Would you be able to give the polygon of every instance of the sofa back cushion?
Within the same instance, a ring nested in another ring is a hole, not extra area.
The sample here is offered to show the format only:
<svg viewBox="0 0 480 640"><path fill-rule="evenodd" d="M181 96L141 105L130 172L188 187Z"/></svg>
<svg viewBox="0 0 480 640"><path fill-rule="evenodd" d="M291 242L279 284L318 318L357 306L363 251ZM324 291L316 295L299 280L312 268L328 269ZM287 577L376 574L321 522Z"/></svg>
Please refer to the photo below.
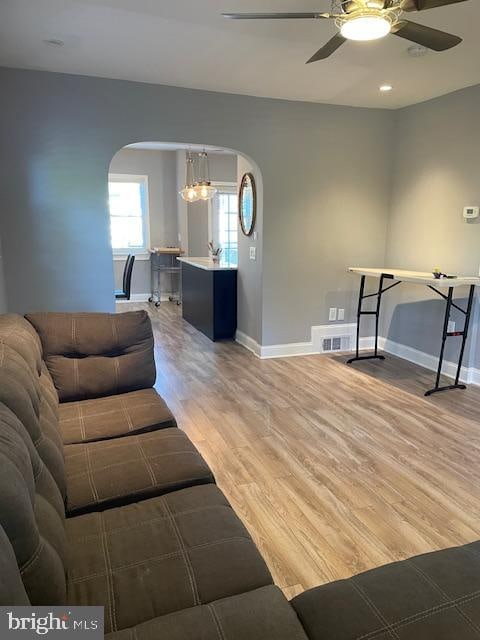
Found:
<svg viewBox="0 0 480 640"><path fill-rule="evenodd" d="M30 603L23 584L14 551L8 538L2 527L0 525L0 606L28 606Z"/></svg>
<svg viewBox="0 0 480 640"><path fill-rule="evenodd" d="M90 399L152 387L156 377L153 348L154 343L150 319L145 311L117 314L93 313L33 313L26 316L40 336L45 361L52 377L61 402Z"/></svg>
<svg viewBox="0 0 480 640"><path fill-rule="evenodd" d="M58 445L56 431L58 424L55 411L51 406L42 388L41 376L34 370L30 366L20 353L4 342L0 331L0 402L10 409L20 421L27 431L41 458L56 481L59 489L65 499L66 493L66 479L62 447Z"/></svg>
<svg viewBox="0 0 480 640"><path fill-rule="evenodd" d="M5 532L12 546L28 598L32 605L53 605L65 603L66 596L65 561L66 545L65 523L63 501L55 481L41 460L31 438L18 418L4 405L0 404L0 525Z"/></svg>
<svg viewBox="0 0 480 640"><path fill-rule="evenodd" d="M40 375L42 363L42 348L40 338L30 323L22 316L15 314L2 314L0 317L0 339L6 344L20 355L27 363L32 371Z"/></svg>

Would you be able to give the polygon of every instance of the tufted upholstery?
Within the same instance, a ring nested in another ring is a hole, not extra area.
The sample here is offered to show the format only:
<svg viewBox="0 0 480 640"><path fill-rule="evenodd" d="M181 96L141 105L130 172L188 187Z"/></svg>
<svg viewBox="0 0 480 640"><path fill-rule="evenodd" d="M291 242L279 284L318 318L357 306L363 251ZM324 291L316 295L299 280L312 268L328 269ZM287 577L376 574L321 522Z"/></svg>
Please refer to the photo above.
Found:
<svg viewBox="0 0 480 640"><path fill-rule="evenodd" d="M68 501L67 508L70 515L102 510L199 484L214 483L213 475L208 466L184 432L177 428L171 428L129 437L67 446L65 450Z"/></svg>
<svg viewBox="0 0 480 640"><path fill-rule="evenodd" d="M0 331L1 341L19 353L29 366L32 371L36 371L39 376L42 366L42 348L39 336L32 326L26 319L19 315L15 314L5 314L0 316Z"/></svg>
<svg viewBox="0 0 480 640"><path fill-rule="evenodd" d="M480 541L464 546L426 554L391 564L339 581L310 590L296 597L292 603L311 640L444 640L471 640L480 637Z"/></svg>
<svg viewBox="0 0 480 640"><path fill-rule="evenodd" d="M156 374L154 361L152 357L153 339L150 320L146 312L141 311L121 314L63 313L34 313L26 316L38 333L41 339L45 361L51 374L61 402L82 400L123 393L153 386Z"/></svg>
<svg viewBox="0 0 480 640"><path fill-rule="evenodd" d="M96 399L62 403L59 408L60 429L65 444L81 443L116 438L143 433L176 426L176 420L166 404L154 389L142 389L137 391Z"/></svg>
<svg viewBox="0 0 480 640"><path fill-rule="evenodd" d="M30 604L19 571L14 551L8 538L2 527L0 525L0 607L5 606L18 606Z"/></svg>
<svg viewBox="0 0 480 640"><path fill-rule="evenodd" d="M207 605L201 605L160 617L126 630L105 635L107 640L308 640L303 629L290 605L277 586L268 586L252 591L215 601Z"/></svg>
<svg viewBox="0 0 480 640"><path fill-rule="evenodd" d="M55 411L48 398L48 378L39 376L35 366L32 371L32 365L17 351L5 342L0 333L0 402L7 406L18 418L27 430L41 458L54 478L63 497L66 497L66 482L63 456L56 425Z"/></svg>
<svg viewBox="0 0 480 640"><path fill-rule="evenodd" d="M211 484L186 489L127 506L68 519L66 523L69 545L69 559L68 600L70 604L86 605L93 604L105 606L105 632L120 630L163 615L272 584L272 578L250 536L219 489Z"/></svg>
<svg viewBox="0 0 480 640"><path fill-rule="evenodd" d="M26 429L8 408L0 404L0 523L12 546L28 599L32 605L94 605L106 607L106 631L115 631L139 624L157 616L204 604L271 584L271 576L248 533L218 488L212 484L189 488L131 505L65 520L62 499L55 482L40 458ZM0 537L0 563L8 565L10 597L24 598L12 562L10 547Z"/></svg>
<svg viewBox="0 0 480 640"><path fill-rule="evenodd" d="M6 407L0 404L0 525L7 535L13 548L26 592L32 605L44 605L61 604L66 599L66 578L65 574L66 542L63 501L55 481L42 461L27 432L16 416Z"/></svg>

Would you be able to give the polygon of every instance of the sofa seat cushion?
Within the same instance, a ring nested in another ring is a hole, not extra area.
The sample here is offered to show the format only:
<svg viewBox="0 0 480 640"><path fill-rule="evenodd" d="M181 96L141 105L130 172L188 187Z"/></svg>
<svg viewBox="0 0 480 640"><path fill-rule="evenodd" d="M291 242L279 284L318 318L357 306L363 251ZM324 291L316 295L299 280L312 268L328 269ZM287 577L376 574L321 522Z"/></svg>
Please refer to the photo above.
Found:
<svg viewBox="0 0 480 640"><path fill-rule="evenodd" d="M211 484L186 489L124 507L67 519L66 523L70 554L67 564L68 586L68 603L72 605L96 605L105 607L105 633L131 627L163 615L204 604L265 586L273 582L269 571L245 528L217 486Z"/></svg>
<svg viewBox="0 0 480 640"><path fill-rule="evenodd" d="M150 388L104 398L65 403L59 405L60 430L65 444L95 441L152 431L163 428L176 426L176 421L166 404L154 389Z"/></svg>
<svg viewBox="0 0 480 640"><path fill-rule="evenodd" d="M151 620L136 627L105 635L108 640L130 640L134 638L138 640L299 640L308 640L294 611L277 586L268 586L259 589L192 608Z"/></svg>
<svg viewBox="0 0 480 640"><path fill-rule="evenodd" d="M339 581L310 590L296 597L292 602L310 640L368 640L469 640L480 637L480 541L468 545L423 555L366 572L347 580Z"/></svg>
<svg viewBox="0 0 480 640"><path fill-rule="evenodd" d="M65 446L65 462L67 478L67 515L73 515L100 510L129 503L195 485L215 482L212 473L204 460L184 432L176 427L125 438Z"/></svg>

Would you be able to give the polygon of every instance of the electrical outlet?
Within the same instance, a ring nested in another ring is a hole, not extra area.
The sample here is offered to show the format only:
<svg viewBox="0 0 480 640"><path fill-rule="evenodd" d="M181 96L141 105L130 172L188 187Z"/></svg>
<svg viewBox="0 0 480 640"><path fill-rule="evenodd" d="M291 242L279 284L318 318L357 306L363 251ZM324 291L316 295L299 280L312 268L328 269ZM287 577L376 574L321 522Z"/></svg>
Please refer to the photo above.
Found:
<svg viewBox="0 0 480 640"><path fill-rule="evenodd" d="M451 333L455 332L456 328L456 324L455 321L450 320L448 323L448 332Z"/></svg>
<svg viewBox="0 0 480 640"><path fill-rule="evenodd" d="M345 310L340 308L338 310L338 315L337 317L339 321L343 321L345 318Z"/></svg>
<svg viewBox="0 0 480 640"><path fill-rule="evenodd" d="M256 259L256 248L255 246L251 246L249 255L250 259L251 260L255 261Z"/></svg>
<svg viewBox="0 0 480 640"><path fill-rule="evenodd" d="M329 313L329 321L336 321L337 319L337 308L330 308Z"/></svg>

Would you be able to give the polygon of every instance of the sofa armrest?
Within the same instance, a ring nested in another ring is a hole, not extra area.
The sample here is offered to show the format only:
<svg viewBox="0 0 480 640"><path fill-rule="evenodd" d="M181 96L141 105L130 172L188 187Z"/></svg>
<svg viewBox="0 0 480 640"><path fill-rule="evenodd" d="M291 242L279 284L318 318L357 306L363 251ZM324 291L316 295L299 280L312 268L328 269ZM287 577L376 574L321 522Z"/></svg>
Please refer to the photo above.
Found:
<svg viewBox="0 0 480 640"><path fill-rule="evenodd" d="M119 314L93 313L33 313L26 316L39 335L42 343L44 358L59 395L60 402L90 399L152 387L155 382L154 341L150 319L144 310Z"/></svg>

